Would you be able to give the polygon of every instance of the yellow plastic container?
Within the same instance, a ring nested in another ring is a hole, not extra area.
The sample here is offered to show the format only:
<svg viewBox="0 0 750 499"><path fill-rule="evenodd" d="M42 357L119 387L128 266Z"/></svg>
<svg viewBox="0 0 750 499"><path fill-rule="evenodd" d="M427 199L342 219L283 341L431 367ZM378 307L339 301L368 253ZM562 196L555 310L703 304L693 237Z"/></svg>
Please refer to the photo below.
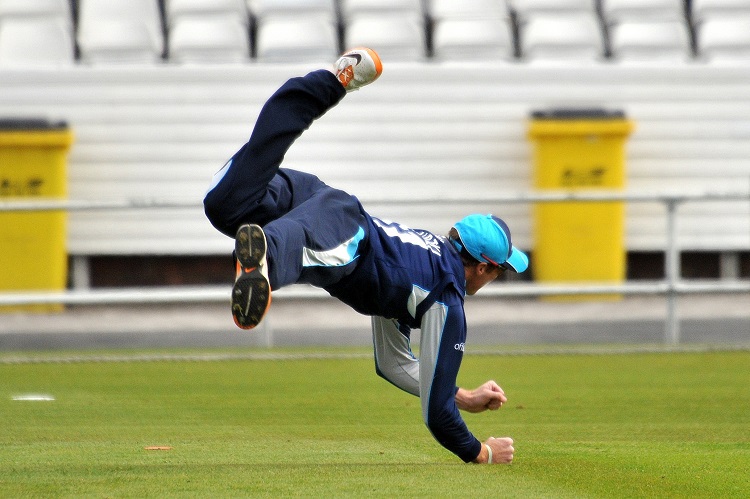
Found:
<svg viewBox="0 0 750 499"><path fill-rule="evenodd" d="M0 201L32 201L36 199L65 199L67 195L67 153L73 141L73 134L64 123L51 124L44 120L0 120ZM9 291L64 290L67 283L67 252L66 248L67 216L64 211L39 211L35 212L0 212L0 292ZM62 305L42 305L44 306L0 307L0 311L28 310L33 311L53 311L62 309Z"/></svg>
<svg viewBox="0 0 750 499"><path fill-rule="evenodd" d="M533 144L534 184L538 190L572 191L621 190L625 185L625 142L635 126L620 113L599 110L585 111L561 111L533 114L528 135ZM535 281L551 283L621 283L626 276L625 220L624 202L570 202L565 203L537 203L534 207L534 228L533 269ZM591 299L595 296L577 296L565 299ZM619 296L599 295L598 299L615 299Z"/></svg>

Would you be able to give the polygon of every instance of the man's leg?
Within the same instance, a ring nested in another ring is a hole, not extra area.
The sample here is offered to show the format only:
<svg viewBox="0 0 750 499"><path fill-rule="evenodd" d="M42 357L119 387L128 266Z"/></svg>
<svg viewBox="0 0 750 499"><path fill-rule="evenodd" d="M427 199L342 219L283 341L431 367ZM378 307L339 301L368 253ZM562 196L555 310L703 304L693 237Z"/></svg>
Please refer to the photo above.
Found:
<svg viewBox="0 0 750 499"><path fill-rule="evenodd" d="M346 91L334 75L326 70L319 70L302 77L290 79L268 100L262 109L249 140L214 177L212 184L204 200L204 208L209 221L221 232L233 238L240 224L250 222L263 225L289 211L292 198L287 183L275 177L285 154L292 144L314 121L342 99Z"/></svg>
<svg viewBox="0 0 750 499"><path fill-rule="evenodd" d="M345 192L328 186L310 174L282 169L281 175L288 177L293 183L298 177L316 179L316 192L303 202L294 206L288 213L262 227L256 224L244 224L237 230L235 241L235 252L237 263L237 276L232 293L232 310L235 323L243 329L251 329L259 323L270 305L272 291L290 284L305 283L324 288L333 284L354 271L361 244L366 241L368 230L366 219L357 200Z"/></svg>
<svg viewBox="0 0 750 499"><path fill-rule="evenodd" d="M261 321L270 305L272 284L275 289L287 284L303 281L323 286L343 271L304 274L309 263L304 263L301 255L330 257L327 252L309 251L305 244L318 241L326 250L329 239L335 240L338 248L351 252L363 238L363 230L352 217L361 217L358 211L359 204L347 194L327 186L314 176L291 170L280 171L280 164L288 148L314 120L341 100L347 91L354 90L375 80L383 69L377 54L368 48L345 53L336 64L337 74L323 70L310 73L304 77L291 79L274 94L264 107L249 141L216 176L204 202L207 216L216 228L229 236L236 227L235 253L237 260L237 275L232 293L232 311L236 325L244 329L251 329ZM329 233L319 235L315 227L321 223L322 210L327 212L329 221L345 220L332 239ZM339 237L352 223L358 231L345 242ZM265 225L269 231L269 239L260 225Z"/></svg>
<svg viewBox="0 0 750 499"><path fill-rule="evenodd" d="M319 182L314 194L294 208L287 214L263 227L267 241L268 255L268 278L274 291L290 284L303 283L323 288L333 284L352 272L360 244L366 237L368 228L366 219L357 200L347 193ZM282 170L292 178L305 174L296 171Z"/></svg>

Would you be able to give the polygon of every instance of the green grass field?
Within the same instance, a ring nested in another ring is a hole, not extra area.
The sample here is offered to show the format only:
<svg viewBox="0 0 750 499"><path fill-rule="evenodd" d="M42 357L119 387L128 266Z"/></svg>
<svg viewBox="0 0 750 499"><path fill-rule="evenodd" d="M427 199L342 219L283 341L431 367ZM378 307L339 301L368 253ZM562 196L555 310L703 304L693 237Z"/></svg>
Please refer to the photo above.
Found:
<svg viewBox="0 0 750 499"><path fill-rule="evenodd" d="M374 374L373 361L366 357L293 360L158 361L0 364L0 497L240 497L247 496L348 497L371 496L394 497L750 497L750 352L565 355L466 356L459 383L471 388L493 377L505 388L510 401L501 411L464 416L477 437L511 435L516 441L516 459L511 466L466 465L435 443L421 420L418 400L394 388ZM55 401L13 400L23 394L50 394ZM146 446L169 446L172 450L148 451Z"/></svg>

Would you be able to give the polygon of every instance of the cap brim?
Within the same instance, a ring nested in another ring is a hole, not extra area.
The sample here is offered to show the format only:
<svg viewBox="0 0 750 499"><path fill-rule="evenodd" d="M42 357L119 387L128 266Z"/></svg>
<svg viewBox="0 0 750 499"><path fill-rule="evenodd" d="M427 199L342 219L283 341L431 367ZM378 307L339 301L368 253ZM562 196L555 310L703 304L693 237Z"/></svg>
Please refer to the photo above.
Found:
<svg viewBox="0 0 750 499"><path fill-rule="evenodd" d="M524 272L528 268L529 262L528 256L524 253L513 246L509 257L506 261L505 264L513 270L518 273Z"/></svg>

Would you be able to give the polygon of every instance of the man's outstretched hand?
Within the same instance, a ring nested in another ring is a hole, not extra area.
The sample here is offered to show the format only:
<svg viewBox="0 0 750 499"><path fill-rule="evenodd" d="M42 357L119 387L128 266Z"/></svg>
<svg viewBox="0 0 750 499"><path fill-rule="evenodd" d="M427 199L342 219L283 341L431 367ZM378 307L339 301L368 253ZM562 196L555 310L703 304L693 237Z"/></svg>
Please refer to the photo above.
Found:
<svg viewBox="0 0 750 499"><path fill-rule="evenodd" d="M489 437L483 444L480 453L473 462L483 464L509 464L513 461L514 454L513 439L509 437L503 437L499 438Z"/></svg>
<svg viewBox="0 0 750 499"><path fill-rule="evenodd" d="M488 410L498 410L507 400L504 391L495 381L490 380L473 390L459 388L455 397L456 403L460 410L476 413ZM500 464L508 464L512 462L514 455L513 439L509 437L494 438L490 437L483 444L480 452L473 462L477 463Z"/></svg>
<svg viewBox="0 0 750 499"><path fill-rule="evenodd" d="M456 403L459 409L473 413L477 413L487 410L498 410L507 400L503 390L495 381L490 380L473 390L459 388L455 397Z"/></svg>

